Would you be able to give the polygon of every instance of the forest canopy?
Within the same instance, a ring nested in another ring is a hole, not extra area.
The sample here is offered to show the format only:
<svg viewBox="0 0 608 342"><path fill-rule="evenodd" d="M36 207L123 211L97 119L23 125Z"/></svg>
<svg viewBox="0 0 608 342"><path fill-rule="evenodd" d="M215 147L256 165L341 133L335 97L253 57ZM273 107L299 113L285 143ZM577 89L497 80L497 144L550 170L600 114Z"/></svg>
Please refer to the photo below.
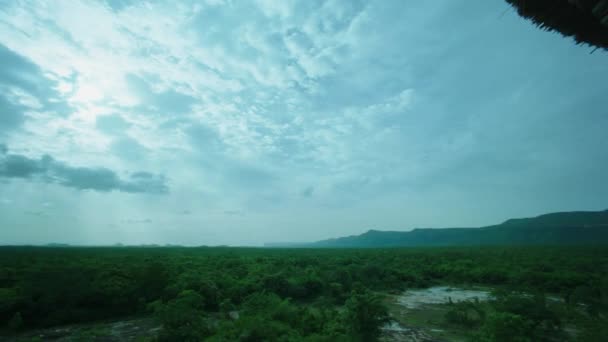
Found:
<svg viewBox="0 0 608 342"><path fill-rule="evenodd" d="M150 341L201 341L261 341L372 341L382 337L386 325L398 318L388 311L391 296L407 290L447 284L493 288L497 290L491 302L460 302L444 306L446 324L480 341L504 340L505 335L518 334L522 341L541 341L555 339L594 341L605 331L608 308L608 250L602 246L588 247L507 247L387 249L269 249L247 248L150 248L0 247L0 308L1 336L20 336L36 329L127 317L151 317L159 329L145 338ZM575 328L576 335L565 333Z"/></svg>

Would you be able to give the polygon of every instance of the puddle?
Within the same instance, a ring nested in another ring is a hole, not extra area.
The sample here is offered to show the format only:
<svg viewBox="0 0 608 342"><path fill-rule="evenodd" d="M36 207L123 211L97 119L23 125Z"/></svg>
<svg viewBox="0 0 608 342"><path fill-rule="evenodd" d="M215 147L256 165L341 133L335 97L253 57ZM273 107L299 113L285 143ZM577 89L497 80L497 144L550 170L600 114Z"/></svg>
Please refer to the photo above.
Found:
<svg viewBox="0 0 608 342"><path fill-rule="evenodd" d="M480 301L486 301L492 298L492 296L489 291L481 290L464 289L445 286L438 286L425 289L411 290L406 291L406 292L397 298L397 303L409 309L415 309L425 305L434 304L445 304L451 302L472 301L476 299Z"/></svg>
<svg viewBox="0 0 608 342"><path fill-rule="evenodd" d="M466 330L454 328L445 324L445 315L450 306L443 305L451 302L476 301L484 302L495 299L489 288L465 288L446 286L437 286L424 289L412 289L395 296L390 296L389 313L398 322L392 322L383 327L383 341L415 341L419 342L444 341L468 341ZM563 302L562 298L551 296L546 296L547 300L553 302ZM519 296L532 297L532 295L520 291Z"/></svg>
<svg viewBox="0 0 608 342"><path fill-rule="evenodd" d="M401 326L398 322L392 321L391 322L386 324L386 325L381 328L383 331L394 332L401 332L406 333L410 331L412 329Z"/></svg>
<svg viewBox="0 0 608 342"><path fill-rule="evenodd" d="M382 336L379 341L386 342L436 342L439 341L435 339L421 329L415 328L411 328L405 327L397 322L393 321L384 326L382 329Z"/></svg>

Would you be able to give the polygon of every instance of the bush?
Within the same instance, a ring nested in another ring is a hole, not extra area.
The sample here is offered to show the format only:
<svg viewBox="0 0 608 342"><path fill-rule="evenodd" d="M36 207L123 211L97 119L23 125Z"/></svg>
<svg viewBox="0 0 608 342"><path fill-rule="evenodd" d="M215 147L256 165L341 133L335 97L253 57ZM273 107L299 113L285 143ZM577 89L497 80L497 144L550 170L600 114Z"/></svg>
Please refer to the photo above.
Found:
<svg viewBox="0 0 608 342"><path fill-rule="evenodd" d="M197 293L191 290L187 290L180 293L176 299L170 301L164 305L157 306L157 310L155 313L157 320L161 323L163 328L158 339L162 341L200 341L213 334L210 324L204 315L203 306L203 298Z"/></svg>
<svg viewBox="0 0 608 342"><path fill-rule="evenodd" d="M445 320L449 323L470 328L476 327L483 323L485 316L485 312L474 303L464 301L466 302L461 302L453 303L448 311L445 315Z"/></svg>
<svg viewBox="0 0 608 342"><path fill-rule="evenodd" d="M22 317L20 312L18 312L9 320L8 324L8 328L13 331L17 331L23 328L24 324Z"/></svg>
<svg viewBox="0 0 608 342"><path fill-rule="evenodd" d="M379 338L381 331L381 327L389 321L387 308L382 304L380 298L368 291L354 292L351 297L346 301L346 308L345 323L352 336L362 341L374 341Z"/></svg>
<svg viewBox="0 0 608 342"><path fill-rule="evenodd" d="M488 316L481 330L474 338L475 341L486 342L523 342L534 341L529 335L530 325L525 319L518 315L502 312L495 312Z"/></svg>

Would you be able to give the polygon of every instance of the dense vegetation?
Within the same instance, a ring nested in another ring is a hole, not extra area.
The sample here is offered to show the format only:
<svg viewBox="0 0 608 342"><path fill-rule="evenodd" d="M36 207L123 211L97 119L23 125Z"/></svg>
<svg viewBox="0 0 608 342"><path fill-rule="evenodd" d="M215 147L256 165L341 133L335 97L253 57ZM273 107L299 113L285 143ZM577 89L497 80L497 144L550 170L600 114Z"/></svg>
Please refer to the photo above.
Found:
<svg viewBox="0 0 608 342"><path fill-rule="evenodd" d="M153 315L163 327L158 336L150 339L192 341L207 339L214 341L254 341L267 340L290 341L371 341L381 335L381 326L388 322L387 310L382 301L385 294L437 284L480 284L499 289L495 299L488 303L454 303L445 318L449 323L473 328L470 338L482 341L509 340L515 336L520 341L577 338L586 341L598 340L606 333L608 306L608 247L540 247L331 250L290 249L190 248L77 248L0 247L0 321L5 334L41 327L137 315ZM566 304L557 308L548 304L547 294L563 298ZM565 325L576 326L575 334L566 334Z"/></svg>

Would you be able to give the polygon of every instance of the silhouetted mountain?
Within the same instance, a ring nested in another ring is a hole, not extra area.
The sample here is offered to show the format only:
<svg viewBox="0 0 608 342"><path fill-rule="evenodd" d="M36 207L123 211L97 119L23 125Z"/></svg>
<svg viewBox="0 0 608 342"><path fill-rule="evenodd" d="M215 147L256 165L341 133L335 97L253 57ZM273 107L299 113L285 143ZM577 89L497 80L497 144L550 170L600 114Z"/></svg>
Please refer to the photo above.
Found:
<svg viewBox="0 0 608 342"><path fill-rule="evenodd" d="M603 244L608 243L608 210L596 212L564 212L547 214L532 218L510 219L501 224L478 228L461 228L415 229L411 231L388 231L370 230L360 235L344 237L297 245L299 247L329 247L334 248L357 247L443 246L505 245L556 245L579 244ZM295 244L285 244L284 247L295 247Z"/></svg>

